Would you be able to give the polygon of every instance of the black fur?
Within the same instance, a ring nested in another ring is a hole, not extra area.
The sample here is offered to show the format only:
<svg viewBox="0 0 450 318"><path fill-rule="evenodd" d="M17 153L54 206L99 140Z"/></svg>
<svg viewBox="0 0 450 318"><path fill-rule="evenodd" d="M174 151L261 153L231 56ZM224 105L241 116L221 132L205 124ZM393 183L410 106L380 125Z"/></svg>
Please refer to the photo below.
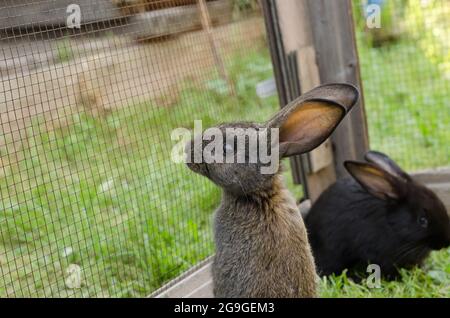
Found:
<svg viewBox="0 0 450 318"><path fill-rule="evenodd" d="M378 264L381 268L381 272L386 278L395 277L398 273L398 268L407 268L421 264L431 250L437 250L450 245L450 223L448 215L443 204L432 191L408 178L409 179L393 177L395 188L400 194L398 199L387 198L383 199L371 194L359 183L351 178L341 179L327 189L314 204L306 217L305 222L318 271L320 275L339 274L346 268L352 273L366 270L368 264ZM389 178L394 176L389 173Z"/></svg>

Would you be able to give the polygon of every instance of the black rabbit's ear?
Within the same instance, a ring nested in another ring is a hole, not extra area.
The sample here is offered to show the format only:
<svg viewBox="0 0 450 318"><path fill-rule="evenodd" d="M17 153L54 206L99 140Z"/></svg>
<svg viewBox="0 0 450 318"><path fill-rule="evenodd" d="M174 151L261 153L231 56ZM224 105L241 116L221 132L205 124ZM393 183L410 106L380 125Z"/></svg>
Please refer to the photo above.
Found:
<svg viewBox="0 0 450 318"><path fill-rule="evenodd" d="M375 165L370 163L365 163L353 161L346 161L344 164L349 173L354 177L357 182L371 194L381 199L386 200L390 199L399 200L405 195L405 183L398 180Z"/></svg>
<svg viewBox="0 0 450 318"><path fill-rule="evenodd" d="M310 151L318 146L327 139L347 113L354 105L358 101L359 92L354 86L347 84L327 84L329 85L320 86L301 96L284 107L266 124L267 128L279 128L279 148L281 157L286 157Z"/></svg>
<svg viewBox="0 0 450 318"><path fill-rule="evenodd" d="M370 151L366 153L365 158L368 162L372 162L380 168L395 177L407 182L412 180L410 176L403 170L389 157L385 154L377 151Z"/></svg>

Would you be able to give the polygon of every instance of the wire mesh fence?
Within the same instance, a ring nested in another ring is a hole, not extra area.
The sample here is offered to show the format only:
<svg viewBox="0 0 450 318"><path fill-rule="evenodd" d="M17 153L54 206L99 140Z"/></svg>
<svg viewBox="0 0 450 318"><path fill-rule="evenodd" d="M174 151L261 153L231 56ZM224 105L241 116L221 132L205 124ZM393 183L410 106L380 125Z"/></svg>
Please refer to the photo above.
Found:
<svg viewBox="0 0 450 318"><path fill-rule="evenodd" d="M354 15L357 25L358 45L364 89L371 148L381 150L391 155L406 168L412 170L450 166L450 73L450 2L445 0L413 1L395 0L354 1Z"/></svg>
<svg viewBox="0 0 450 318"><path fill-rule="evenodd" d="M170 153L172 149L171 130L180 127L193 128L194 119L202 120L203 127L235 119L264 120L278 107L276 96L261 99L256 94L254 85L273 76L264 30L264 25L257 1L216 0L206 2L207 11L202 11L198 1L83 1L3 1L0 7L1 44L0 55L1 84L0 90L1 126L0 155L0 297L76 297L145 296L212 253L211 214L221 195L211 184L189 172L187 168L171 161Z"/></svg>

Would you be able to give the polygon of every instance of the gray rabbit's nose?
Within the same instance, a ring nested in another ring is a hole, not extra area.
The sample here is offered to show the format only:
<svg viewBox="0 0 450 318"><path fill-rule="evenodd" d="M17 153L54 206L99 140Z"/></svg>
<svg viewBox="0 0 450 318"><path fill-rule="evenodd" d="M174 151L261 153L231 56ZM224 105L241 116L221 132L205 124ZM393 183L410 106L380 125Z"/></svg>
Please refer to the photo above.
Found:
<svg viewBox="0 0 450 318"><path fill-rule="evenodd" d="M190 140L186 143L184 151L185 153L185 162L189 169L190 169L194 172L198 173L205 176L209 176L209 172L207 166L204 162L203 153L203 146L202 135L199 135Z"/></svg>

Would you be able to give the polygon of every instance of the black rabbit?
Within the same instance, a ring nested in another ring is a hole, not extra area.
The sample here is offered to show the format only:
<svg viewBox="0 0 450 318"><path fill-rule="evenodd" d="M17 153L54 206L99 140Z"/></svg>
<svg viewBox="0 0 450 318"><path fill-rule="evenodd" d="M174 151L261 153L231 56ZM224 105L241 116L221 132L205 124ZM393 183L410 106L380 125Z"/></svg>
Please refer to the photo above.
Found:
<svg viewBox="0 0 450 318"><path fill-rule="evenodd" d="M381 273L385 278L396 278L399 268L407 268L420 264L432 250L438 250L450 246L450 221L445 207L438 197L429 189L415 181L387 156L379 152L371 151L364 157L369 163L349 161L343 163L353 178L345 178L338 181L331 186L322 194L311 208L305 220L310 242L318 271L320 275L338 274L348 268L351 275L365 270L368 264L380 265Z"/></svg>

